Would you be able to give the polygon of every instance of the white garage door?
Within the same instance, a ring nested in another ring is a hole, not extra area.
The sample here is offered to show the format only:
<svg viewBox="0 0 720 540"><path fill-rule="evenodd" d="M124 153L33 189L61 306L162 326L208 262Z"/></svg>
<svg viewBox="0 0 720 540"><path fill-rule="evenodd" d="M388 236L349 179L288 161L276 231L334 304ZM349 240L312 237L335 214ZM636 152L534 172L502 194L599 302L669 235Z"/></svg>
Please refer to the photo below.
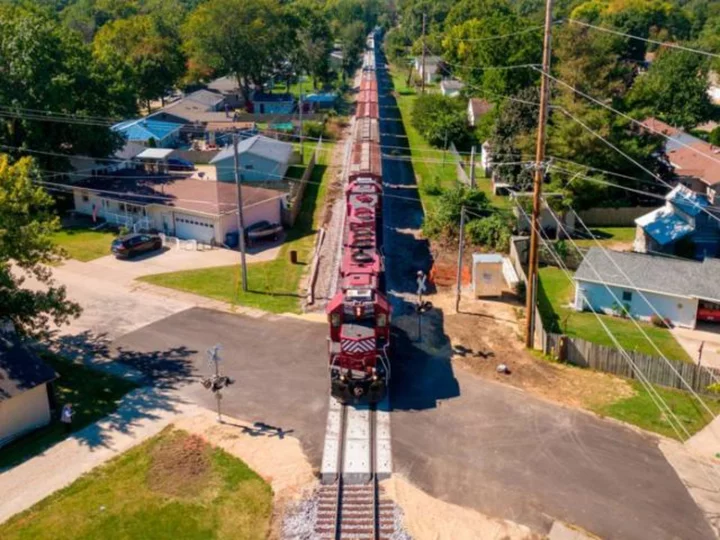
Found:
<svg viewBox="0 0 720 540"><path fill-rule="evenodd" d="M176 236L182 239L194 239L202 242L209 243L215 238L214 220L186 214L175 214L175 230Z"/></svg>

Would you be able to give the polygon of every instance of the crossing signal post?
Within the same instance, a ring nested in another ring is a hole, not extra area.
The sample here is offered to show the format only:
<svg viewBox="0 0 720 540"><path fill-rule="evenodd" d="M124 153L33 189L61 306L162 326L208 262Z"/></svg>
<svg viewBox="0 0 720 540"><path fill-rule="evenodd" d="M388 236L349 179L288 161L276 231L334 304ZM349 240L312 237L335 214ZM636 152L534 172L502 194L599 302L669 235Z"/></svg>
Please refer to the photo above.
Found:
<svg viewBox="0 0 720 540"><path fill-rule="evenodd" d="M235 383L235 381L229 377L220 374L219 366L221 359L219 355L220 345L218 344L207 351L208 355L208 362L214 366L214 373L212 376L203 378L201 382L204 388L212 391L216 398L217 410L217 418L219 423L222 423L221 408L222 390Z"/></svg>
<svg viewBox="0 0 720 540"><path fill-rule="evenodd" d="M421 325L422 315L433 307L431 302L427 301L423 301L423 295L427 290L426 282L427 278L426 274L421 269L417 273L417 297L418 295L416 310L418 317L418 341L421 341Z"/></svg>

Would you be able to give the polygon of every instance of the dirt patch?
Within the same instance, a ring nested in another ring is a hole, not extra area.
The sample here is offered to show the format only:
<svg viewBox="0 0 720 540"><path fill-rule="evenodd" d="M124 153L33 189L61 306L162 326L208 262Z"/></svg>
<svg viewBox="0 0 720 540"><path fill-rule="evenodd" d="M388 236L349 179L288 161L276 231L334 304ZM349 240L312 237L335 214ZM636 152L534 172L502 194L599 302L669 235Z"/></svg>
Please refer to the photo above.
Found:
<svg viewBox="0 0 720 540"><path fill-rule="evenodd" d="M196 435L189 435L176 431L167 439L157 445L151 453L151 460L147 475L147 484L150 489L157 492L177 497L186 496L190 494L194 495L201 491L210 483L210 447L203 439Z"/></svg>
<svg viewBox="0 0 720 540"><path fill-rule="evenodd" d="M535 535L526 527L509 521L490 518L476 511L435 499L412 484L400 475L396 474L382 483L388 497L399 505L403 511L403 525L412 538L419 540L457 540L487 538L508 540L523 539L539 539L540 536Z"/></svg>
<svg viewBox="0 0 720 540"><path fill-rule="evenodd" d="M523 347L521 324L523 320L518 318L519 312L524 311L519 303L511 301L489 301L472 299L469 294L463 295L459 314L454 311L454 295L449 289L441 289L432 298L433 304L444 311L444 330L454 347L461 346L469 351L464 354L457 354L452 358L455 364L480 376L517 387L568 406L589 408L611 403L634 394L632 387L624 380L611 375L558 363L532 354ZM510 373L497 373L498 364L506 364Z"/></svg>

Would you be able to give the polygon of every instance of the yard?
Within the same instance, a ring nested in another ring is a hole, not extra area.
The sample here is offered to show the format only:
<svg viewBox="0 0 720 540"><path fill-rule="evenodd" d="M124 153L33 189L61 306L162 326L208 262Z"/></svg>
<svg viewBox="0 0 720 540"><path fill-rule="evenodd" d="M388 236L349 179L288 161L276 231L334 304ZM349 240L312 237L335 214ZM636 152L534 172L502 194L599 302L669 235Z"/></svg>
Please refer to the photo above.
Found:
<svg viewBox="0 0 720 540"><path fill-rule="evenodd" d="M7 540L15 539L112 538L120 539L153 538L201 539L220 538L263 539L267 537L272 509L272 492L270 486L244 463L221 450L210 446L201 438L176 430L166 429L162 433L82 477L66 488L57 492L4 524L2 537Z"/></svg>
<svg viewBox="0 0 720 540"><path fill-rule="evenodd" d="M574 295L574 285L560 269L552 267L546 267L539 270L538 304L545 326L554 326L561 332L573 337L577 337L613 348L614 344L592 312L577 312L569 307ZM615 336L622 347L630 351L634 351L653 356L659 356L656 350L639 331L633 321L607 315L599 315ZM639 322L647 334L667 358L689 362L693 362L687 353L676 340L670 331L665 328L656 327L648 323Z"/></svg>
<svg viewBox="0 0 720 540"><path fill-rule="evenodd" d="M73 430L79 430L116 410L119 400L127 393L136 388L136 385L128 381L95 371L81 365L72 363L52 354L43 354L42 358L60 375L54 384L59 407L67 403L71 403L75 413L73 419ZM3 448L0 454L0 470L17 464L43 451L67 437L63 427L58 420L54 420L50 425L35 431Z"/></svg>
<svg viewBox="0 0 720 540"><path fill-rule="evenodd" d="M110 254L111 243L116 236L114 232L103 230L94 231L90 229L80 228L67 228L54 233L53 238L55 243L65 250L70 258L83 262L87 262Z"/></svg>
<svg viewBox="0 0 720 540"><path fill-rule="evenodd" d="M413 104L418 95L414 88L406 84L407 76L400 67L392 66L391 73L398 107L400 112L405 133L407 137L414 171L418 179L419 194L426 212L432 210L434 204L442 189L455 186L458 181L455 164L448 152L445 165L442 161L443 155L441 149L433 148L412 125L410 120ZM476 177L477 187L486 194L493 205L499 208L510 208L511 204L508 197L495 196L492 192L492 188L490 180L483 177L479 168ZM383 154L400 154L399 149L383 148Z"/></svg>
<svg viewBox="0 0 720 540"><path fill-rule="evenodd" d="M591 232L604 247L615 249L628 249L632 247L636 231L635 227L599 227L597 228L590 228ZM575 239L574 242L580 247L588 248L597 246L597 244L592 238L586 239Z"/></svg>
<svg viewBox="0 0 720 540"><path fill-rule="evenodd" d="M142 277L141 280L153 284L185 291L227 302L257 308L276 313L291 312L300 313L300 298L299 285L301 278L311 261L319 215L324 203L328 181L325 173L327 168L326 163L330 152L321 152L319 161L314 170L306 189L300 213L294 227L287 231L287 237L276 260L248 265L248 292L242 291L240 284L241 275L239 265L159 274ZM297 251L298 264L291 264L289 257L292 250Z"/></svg>
<svg viewBox="0 0 720 540"><path fill-rule="evenodd" d="M621 399L613 403L590 407L596 413L630 423L647 430L652 431L671 438L678 439L678 434L669 422L665 413L659 409L648 392L639 381L629 381L635 393L632 397ZM695 434L712 420L710 416L693 396L686 392L655 386L655 389L691 435ZM710 409L717 415L720 411L720 401L705 397L703 399Z"/></svg>

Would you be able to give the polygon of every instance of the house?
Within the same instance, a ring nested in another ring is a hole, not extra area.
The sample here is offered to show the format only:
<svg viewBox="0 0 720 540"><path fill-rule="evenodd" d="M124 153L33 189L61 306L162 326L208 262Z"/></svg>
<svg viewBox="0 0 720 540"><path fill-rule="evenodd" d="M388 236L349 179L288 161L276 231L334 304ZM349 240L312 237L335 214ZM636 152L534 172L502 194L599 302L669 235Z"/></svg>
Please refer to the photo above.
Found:
<svg viewBox="0 0 720 540"><path fill-rule="evenodd" d="M308 104L312 110L326 110L333 109L336 105L338 98L337 93L332 92L328 93L323 93L309 94L303 98L303 104Z"/></svg>
<svg viewBox="0 0 720 540"><path fill-rule="evenodd" d="M627 252L618 252L594 247L589 250L574 276L576 287L573 307L580 312L591 307L599 313L614 314L624 310L633 317L643 320L650 320L656 311L673 325L694 329L698 321L702 321L710 305L720 310L720 259L706 259L702 262Z"/></svg>
<svg viewBox="0 0 720 540"><path fill-rule="evenodd" d="M720 205L720 148L671 126L654 118L649 118L643 121L643 125L652 132L661 132L669 138L665 141L664 151L670 164L673 168L677 181L694 191L706 194L711 205Z"/></svg>
<svg viewBox="0 0 720 540"><path fill-rule="evenodd" d="M284 179L293 154L293 149L291 144L266 137L262 135L256 135L238 143L238 162L241 178L245 182L279 182ZM216 179L220 182L235 182L234 150L232 146L228 146L214 157L210 162L216 169Z"/></svg>
<svg viewBox="0 0 720 540"><path fill-rule="evenodd" d="M436 77L440 75L440 68L442 61L441 57L437 56L426 56L423 69L423 61L421 56L415 58L414 65L414 69L422 79L424 79L426 84L433 83Z"/></svg>
<svg viewBox="0 0 720 540"><path fill-rule="evenodd" d="M135 228L160 231L170 236L211 244L223 245L227 233L238 230L238 193L236 184L209 180L200 180L188 175L145 175L133 170L126 170L118 173L109 178L87 178L82 183L73 185L73 197L76 212L104 219L113 224ZM277 223L281 221L281 194L276 191L243 185L242 190L245 226L249 226L259 221L267 221Z"/></svg>
<svg viewBox="0 0 720 540"><path fill-rule="evenodd" d="M150 119L180 124L184 126L202 124L214 121L226 120L231 117L230 108L226 101L226 97L220 93L204 89L201 89L186 95L185 97L166 106L146 118Z"/></svg>
<svg viewBox="0 0 720 540"><path fill-rule="evenodd" d="M31 431L49 424L51 420L51 384L58 376L56 372L29 349L17 342L15 337L6 333L0 333L0 447Z"/></svg>
<svg viewBox="0 0 720 540"><path fill-rule="evenodd" d="M491 173L493 158L492 148L489 140L482 143L481 148L480 165L486 177L491 176Z"/></svg>
<svg viewBox="0 0 720 540"><path fill-rule="evenodd" d="M720 105L720 75L717 71L711 70L708 73L708 94L712 103L715 105Z"/></svg>
<svg viewBox="0 0 720 540"><path fill-rule="evenodd" d="M442 95L449 97L458 97L465 86L463 82L457 80L451 79L445 79L440 82L440 87Z"/></svg>
<svg viewBox="0 0 720 540"><path fill-rule="evenodd" d="M693 191L680 183L666 195L666 202L664 206L636 219L636 234L633 247L634 251L641 253L662 253L696 258L715 257L720 255L720 208L714 209L710 204L707 196ZM716 215L717 219L713 218L709 213Z"/></svg>
<svg viewBox="0 0 720 540"><path fill-rule="evenodd" d="M235 76L225 76L216 79L207 84L207 90L221 94L224 98L227 105L232 108L244 107L244 99L239 85Z"/></svg>
<svg viewBox="0 0 720 540"><path fill-rule="evenodd" d="M476 127L481 117L489 112L493 108L493 104L484 99L478 98L472 98L468 100L468 106L467 113L469 126Z"/></svg>
<svg viewBox="0 0 720 540"><path fill-rule="evenodd" d="M252 112L256 114L292 114L295 110L295 98L290 94L269 94L261 92L254 92L250 102L248 108Z"/></svg>
<svg viewBox="0 0 720 540"><path fill-rule="evenodd" d="M153 146L171 148L176 147L180 140L180 136L181 124L169 121L165 121L155 118L149 117L124 121L114 125L111 129L115 132L123 135L128 142L133 142L141 144L145 146Z"/></svg>

